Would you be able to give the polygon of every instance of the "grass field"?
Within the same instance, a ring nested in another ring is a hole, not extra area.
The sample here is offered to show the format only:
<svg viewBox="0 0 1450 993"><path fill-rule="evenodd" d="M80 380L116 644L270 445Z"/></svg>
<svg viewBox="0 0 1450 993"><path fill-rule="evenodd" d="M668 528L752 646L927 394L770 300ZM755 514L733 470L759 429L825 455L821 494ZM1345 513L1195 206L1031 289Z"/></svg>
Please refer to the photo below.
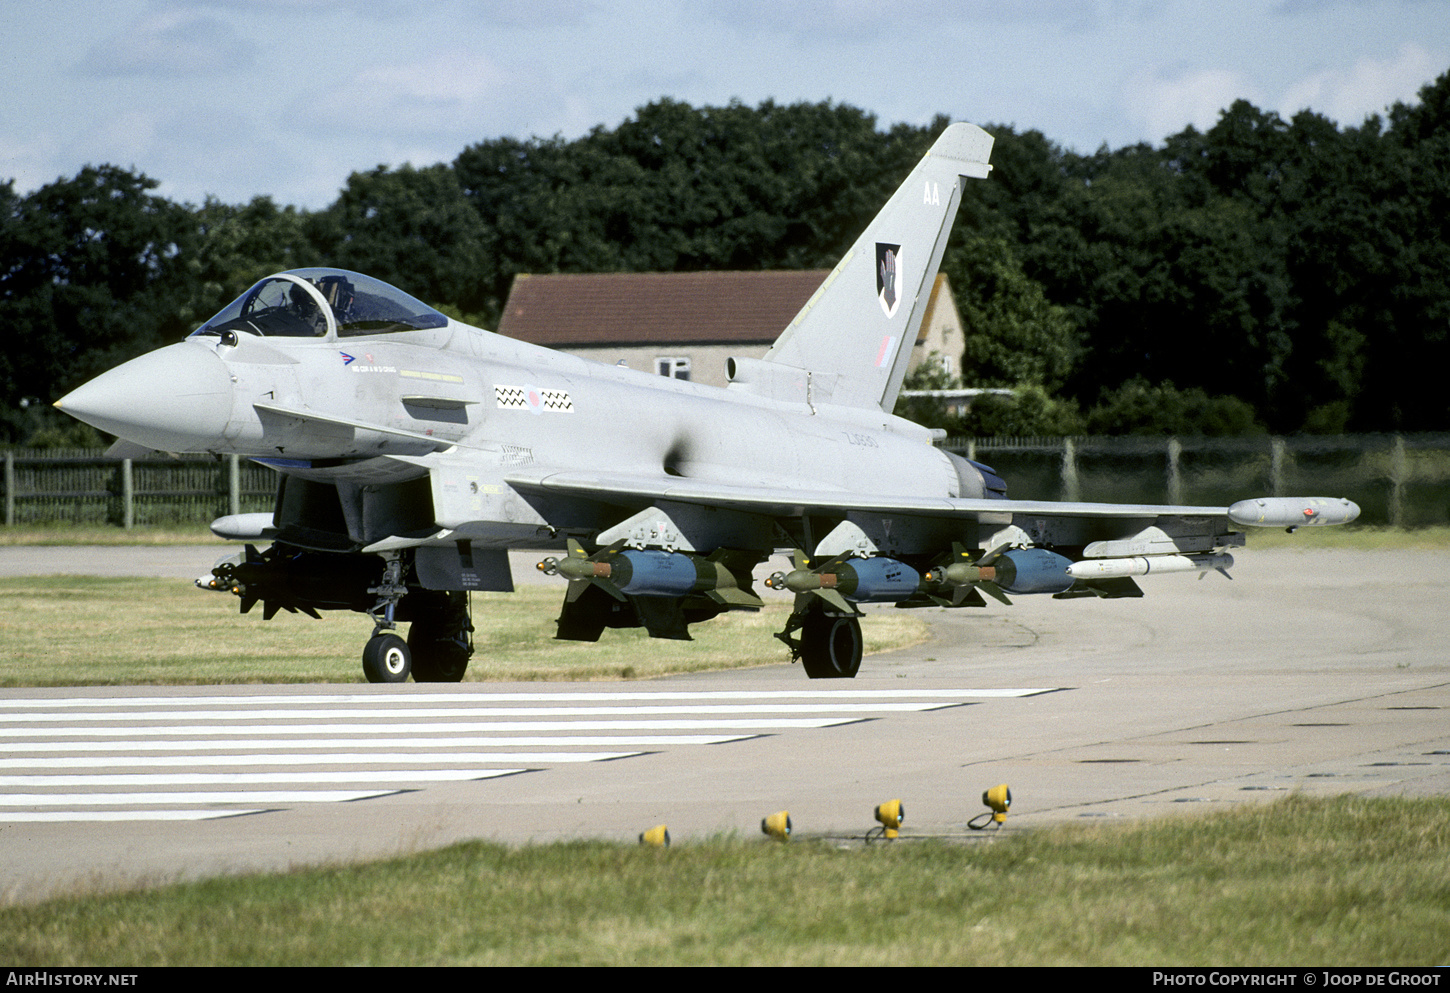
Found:
<svg viewBox="0 0 1450 993"><path fill-rule="evenodd" d="M367 618L353 612L325 612L320 620L285 612L266 622L259 607L241 616L235 597L202 591L181 580L61 576L0 578L0 686L362 682L360 652L372 628ZM692 628L693 642L649 639L642 629L607 631L598 643L562 642L553 638L564 587L525 586L511 594L473 594L476 652L466 679L475 681L627 679L785 663L790 655L772 633L784 627L789 601L774 602L758 613L732 612ZM876 611L862 620L868 653L920 643L926 638L925 624L907 611Z"/></svg>
<svg viewBox="0 0 1450 993"><path fill-rule="evenodd" d="M203 525L160 527L137 527L129 529L106 525L86 524L73 524L35 525L23 524L10 526L0 526L0 546L11 545L101 545L116 546L139 545L179 545L217 543L219 548L225 546Z"/></svg>
<svg viewBox="0 0 1450 993"><path fill-rule="evenodd" d="M1380 527L1362 527L1351 525L1345 527L1311 528L1301 529L1292 534L1276 528L1258 529L1244 529L1247 533L1247 543L1244 554L1251 554L1257 548L1313 549L1320 548L1370 551L1377 550L1442 550L1450 548L1450 527L1440 526L1411 529Z"/></svg>
<svg viewBox="0 0 1450 993"><path fill-rule="evenodd" d="M474 842L378 863L197 883L0 910L0 959L13 966L38 965L988 965L1443 965L1450 945L1450 800L1289 799L1202 818L1168 818L1128 825L1059 827L958 843L909 839L874 845L726 838L662 849L590 842L511 848Z"/></svg>

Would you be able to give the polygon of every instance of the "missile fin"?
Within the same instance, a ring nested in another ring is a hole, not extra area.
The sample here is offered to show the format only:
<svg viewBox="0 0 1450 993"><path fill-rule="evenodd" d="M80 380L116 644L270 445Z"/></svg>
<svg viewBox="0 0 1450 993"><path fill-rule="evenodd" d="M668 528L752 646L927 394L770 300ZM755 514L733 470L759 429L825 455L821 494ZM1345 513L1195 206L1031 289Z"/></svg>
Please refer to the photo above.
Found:
<svg viewBox="0 0 1450 993"><path fill-rule="evenodd" d="M957 607L963 606L978 607L985 607L986 603L976 586L971 585L957 586L953 591L952 600L952 606Z"/></svg>
<svg viewBox="0 0 1450 993"><path fill-rule="evenodd" d="M995 599L1007 606L1011 606L1012 602L996 583L984 581L977 585Z"/></svg>
<svg viewBox="0 0 1450 993"><path fill-rule="evenodd" d="M852 616L858 616L859 612L836 590L825 588L812 591L813 595L818 596L834 609L842 613Z"/></svg>

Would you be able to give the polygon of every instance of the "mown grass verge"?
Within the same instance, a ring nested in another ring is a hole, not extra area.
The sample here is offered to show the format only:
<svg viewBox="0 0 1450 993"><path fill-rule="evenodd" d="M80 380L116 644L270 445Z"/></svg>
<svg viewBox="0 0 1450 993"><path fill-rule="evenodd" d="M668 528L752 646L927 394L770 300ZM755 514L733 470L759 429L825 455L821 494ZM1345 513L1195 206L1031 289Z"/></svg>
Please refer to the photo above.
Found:
<svg viewBox="0 0 1450 993"><path fill-rule="evenodd" d="M0 526L0 546L26 545L49 546L101 545L112 546L185 545L214 544L221 550L228 546L209 531L207 525L140 526L129 529L109 525L91 524L19 524L10 526Z"/></svg>
<svg viewBox="0 0 1450 993"><path fill-rule="evenodd" d="M1450 527L1436 526L1412 529L1351 525L1343 527L1305 528L1290 534L1278 528L1248 528L1245 554L1251 554L1254 549L1291 549L1298 550L1331 549L1370 551L1381 550L1443 550L1450 547Z"/></svg>
<svg viewBox="0 0 1450 993"><path fill-rule="evenodd" d="M264 622L260 605L244 616L232 596L201 591L180 580L56 576L0 579L0 686L362 682L360 652L372 629L366 617L350 612L326 612L320 620L286 612ZM556 586L523 587L511 594L474 594L475 655L466 678L470 681L622 679L786 663L790 655L772 633L783 628L789 608L785 601L771 603L759 613L732 612L691 628L692 642L653 640L641 629L607 630L598 643L554 641L555 623L563 596L563 582ZM862 621L868 653L919 643L927 638L924 622L904 611L879 611Z"/></svg>
<svg viewBox="0 0 1450 993"><path fill-rule="evenodd" d="M512 848L476 842L372 864L209 881L117 895L69 898L0 910L0 958L14 965L928 965L1430 965L1443 963L1450 940L1450 799L1292 798L1206 817L1034 830L969 844L908 840L862 848L823 841L776 842L723 838L661 850L596 841Z"/></svg>

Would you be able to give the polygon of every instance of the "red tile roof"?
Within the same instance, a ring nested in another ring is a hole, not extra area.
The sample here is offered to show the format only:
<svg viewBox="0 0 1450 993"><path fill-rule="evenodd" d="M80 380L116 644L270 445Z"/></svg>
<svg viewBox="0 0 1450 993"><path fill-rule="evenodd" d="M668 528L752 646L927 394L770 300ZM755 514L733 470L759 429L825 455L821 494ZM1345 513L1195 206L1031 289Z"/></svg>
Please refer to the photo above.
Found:
<svg viewBox="0 0 1450 993"><path fill-rule="evenodd" d="M772 343L829 274L829 270L797 271L701 272L693 273L523 274L516 276L498 328L500 334L551 347L622 345L641 343Z"/></svg>

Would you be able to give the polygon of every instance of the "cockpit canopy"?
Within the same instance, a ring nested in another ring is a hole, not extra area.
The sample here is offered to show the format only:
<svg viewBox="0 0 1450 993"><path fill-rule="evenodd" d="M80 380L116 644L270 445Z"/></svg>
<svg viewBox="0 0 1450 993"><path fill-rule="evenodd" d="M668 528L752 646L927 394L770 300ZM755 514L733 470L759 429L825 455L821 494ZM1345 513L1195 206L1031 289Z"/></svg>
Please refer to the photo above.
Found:
<svg viewBox="0 0 1450 993"><path fill-rule="evenodd" d="M449 318L392 286L374 278L346 270L327 268L304 268L277 274L259 281L192 334L197 335L221 335L228 331L268 336L307 337L349 337L445 327Z"/></svg>

